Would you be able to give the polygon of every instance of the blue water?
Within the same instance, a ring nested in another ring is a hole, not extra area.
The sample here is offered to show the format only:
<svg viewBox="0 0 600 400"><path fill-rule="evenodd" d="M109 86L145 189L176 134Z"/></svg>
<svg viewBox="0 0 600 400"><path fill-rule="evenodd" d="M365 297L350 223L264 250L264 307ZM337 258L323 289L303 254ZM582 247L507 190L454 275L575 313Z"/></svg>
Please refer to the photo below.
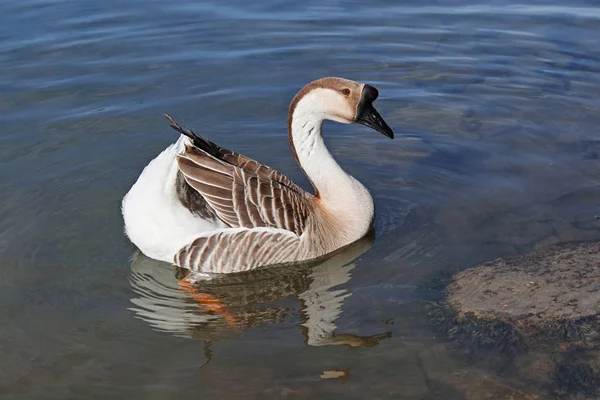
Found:
<svg viewBox="0 0 600 400"><path fill-rule="evenodd" d="M498 1L404 2L275 1L249 2L30 0L4 0L0 6L0 395L1 399L121 398L162 399L190 396L206 399L300 398L457 399L501 398L513 388L547 398L552 382L543 375L537 385L521 380L518 372L498 374L464 362L433 329L425 312L427 303L444 296L439 278L496 257L512 255L567 241L600 239L600 185L600 103L598 95L600 84L600 7L591 1L502 2ZM325 125L325 139L342 166L370 189L377 205L376 238L335 264L227 279L205 285L200 293L221 302L221 308L208 307L177 286L178 270L140 257L122 233L120 201L146 164L176 138L161 114L166 112L219 144L262 161L309 188L292 157L285 134L287 107L295 92L311 80L331 74L369 83L381 91L376 106L398 137L392 142L361 126ZM324 379L322 373L337 370L345 379ZM321 310L327 322L316 328Z"/></svg>

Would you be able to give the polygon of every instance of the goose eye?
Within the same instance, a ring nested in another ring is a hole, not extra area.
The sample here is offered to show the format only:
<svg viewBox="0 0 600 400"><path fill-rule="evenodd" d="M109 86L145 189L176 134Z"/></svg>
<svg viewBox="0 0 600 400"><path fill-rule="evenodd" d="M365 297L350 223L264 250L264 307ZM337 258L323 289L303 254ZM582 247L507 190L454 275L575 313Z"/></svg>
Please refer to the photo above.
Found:
<svg viewBox="0 0 600 400"><path fill-rule="evenodd" d="M346 88L345 88L341 90L342 94L346 95L344 96L349 96L351 92L350 89Z"/></svg>

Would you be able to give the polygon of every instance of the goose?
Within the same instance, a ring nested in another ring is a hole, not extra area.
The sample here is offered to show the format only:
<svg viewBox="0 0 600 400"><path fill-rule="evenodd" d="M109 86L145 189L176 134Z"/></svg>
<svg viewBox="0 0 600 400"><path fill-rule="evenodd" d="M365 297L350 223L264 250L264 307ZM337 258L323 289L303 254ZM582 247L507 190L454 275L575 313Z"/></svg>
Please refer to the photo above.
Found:
<svg viewBox="0 0 600 400"><path fill-rule="evenodd" d="M221 147L190 130L184 128L167 115L171 127L180 134L178 140L163 151L147 165L122 201L122 213L127 237L142 253L151 258L171 263L200 275L244 272L271 265L293 263L317 259L351 244L366 235L372 227L374 216L374 202L366 187L342 169L329 152L322 137L322 124L325 119L345 124L358 123L371 128L393 139L394 133L373 106L379 91L370 85L336 77L327 77L310 82L295 95L288 109L287 130L293 155L314 189L314 194L307 192L280 172L245 156Z"/></svg>

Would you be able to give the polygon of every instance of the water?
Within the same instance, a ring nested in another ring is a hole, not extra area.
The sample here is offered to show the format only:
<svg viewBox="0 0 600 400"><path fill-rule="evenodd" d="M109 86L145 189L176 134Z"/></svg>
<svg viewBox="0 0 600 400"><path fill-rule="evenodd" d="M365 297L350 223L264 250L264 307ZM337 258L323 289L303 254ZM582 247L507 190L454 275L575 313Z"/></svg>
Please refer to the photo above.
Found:
<svg viewBox="0 0 600 400"><path fill-rule="evenodd" d="M189 396L205 398L324 398L457 399L502 398L514 389L546 396L550 386L523 381L517 371L508 372L466 361L430 324L425 306L443 295L442 277L484 261L571 240L600 239L600 220L595 219L600 201L600 101L599 8L592 2L501 2L497 1L409 2L374 1L362 4L332 1L288 2L227 2L91 1L7 0L0 4L0 358L0 396L7 399L122 398L161 399ZM381 91L376 106L398 136L393 142L364 127L325 124L326 141L342 166L370 189L377 205L376 235L328 264L224 279L187 292L177 287L178 270L139 256L123 235L119 202L149 160L176 138L161 114L167 112L226 148L232 148L276 168L308 188L290 153L285 132L287 105L297 90L309 81L330 74L370 83ZM324 379L320 375L333 369L345 379Z"/></svg>

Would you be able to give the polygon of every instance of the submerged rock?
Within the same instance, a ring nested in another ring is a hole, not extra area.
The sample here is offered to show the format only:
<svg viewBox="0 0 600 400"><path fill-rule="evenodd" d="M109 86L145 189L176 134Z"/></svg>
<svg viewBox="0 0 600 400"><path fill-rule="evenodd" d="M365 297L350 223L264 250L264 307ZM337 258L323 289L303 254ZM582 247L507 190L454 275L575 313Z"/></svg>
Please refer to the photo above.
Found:
<svg viewBox="0 0 600 400"><path fill-rule="evenodd" d="M579 243L557 245L525 255L491 261L456 274L447 288L446 301L431 308L430 315L434 324L476 362L491 370L505 374L515 373L519 378L547 391L547 395L568 399L597 398L600 394L600 243Z"/></svg>
<svg viewBox="0 0 600 400"><path fill-rule="evenodd" d="M573 321L596 316L600 313L600 243L577 243L553 246L545 250L509 259L499 259L456 274L452 283L448 288L448 305L460 315L471 313L477 317L488 318L493 317L523 326L545 325L550 322Z"/></svg>

